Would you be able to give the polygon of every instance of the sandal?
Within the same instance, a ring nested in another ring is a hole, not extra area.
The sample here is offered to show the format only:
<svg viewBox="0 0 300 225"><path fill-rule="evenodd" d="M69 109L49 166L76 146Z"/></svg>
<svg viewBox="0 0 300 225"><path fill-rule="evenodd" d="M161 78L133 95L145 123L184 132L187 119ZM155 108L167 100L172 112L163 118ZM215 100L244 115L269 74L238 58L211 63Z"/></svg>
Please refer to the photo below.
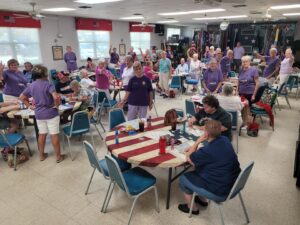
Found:
<svg viewBox="0 0 300 225"><path fill-rule="evenodd" d="M40 161L44 161L48 156L48 153L44 153L43 156L43 158L40 158Z"/></svg>
<svg viewBox="0 0 300 225"><path fill-rule="evenodd" d="M56 161L56 163L59 163L63 161L65 157L65 155L61 155L59 160L58 158Z"/></svg>

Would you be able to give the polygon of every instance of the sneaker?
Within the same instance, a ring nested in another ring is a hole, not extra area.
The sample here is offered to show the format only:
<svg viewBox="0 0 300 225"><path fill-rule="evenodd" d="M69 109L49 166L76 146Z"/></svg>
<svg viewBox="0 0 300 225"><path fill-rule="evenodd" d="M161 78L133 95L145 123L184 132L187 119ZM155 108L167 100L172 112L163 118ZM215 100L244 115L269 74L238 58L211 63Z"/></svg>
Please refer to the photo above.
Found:
<svg viewBox="0 0 300 225"><path fill-rule="evenodd" d="M179 204L178 207L179 210L185 213L189 213L190 209L187 204ZM199 210L192 210L192 214L195 215L199 215Z"/></svg>

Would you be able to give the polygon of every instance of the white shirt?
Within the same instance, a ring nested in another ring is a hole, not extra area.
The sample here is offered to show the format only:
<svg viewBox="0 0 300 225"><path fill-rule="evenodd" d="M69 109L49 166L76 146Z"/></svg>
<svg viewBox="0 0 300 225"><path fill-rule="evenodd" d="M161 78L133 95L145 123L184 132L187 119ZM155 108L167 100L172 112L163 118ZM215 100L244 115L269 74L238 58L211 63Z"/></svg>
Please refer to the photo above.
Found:
<svg viewBox="0 0 300 225"><path fill-rule="evenodd" d="M236 111L238 112L239 122L240 124L241 120L241 111L243 107L243 105L239 96L231 96L217 95L217 98L221 107L227 111Z"/></svg>
<svg viewBox="0 0 300 225"><path fill-rule="evenodd" d="M129 68L127 67L126 66L123 72L122 77L123 86L127 86L129 82L129 81L134 75L133 66Z"/></svg>
<svg viewBox="0 0 300 225"><path fill-rule="evenodd" d="M193 60L191 60L190 65L190 71L191 73L200 74L200 66L201 62L202 61L198 60L196 62Z"/></svg>
<svg viewBox="0 0 300 225"><path fill-rule="evenodd" d="M95 85L94 81L90 80L92 79L86 78L82 78L80 82L81 87L87 89L93 89L89 86L94 85Z"/></svg>

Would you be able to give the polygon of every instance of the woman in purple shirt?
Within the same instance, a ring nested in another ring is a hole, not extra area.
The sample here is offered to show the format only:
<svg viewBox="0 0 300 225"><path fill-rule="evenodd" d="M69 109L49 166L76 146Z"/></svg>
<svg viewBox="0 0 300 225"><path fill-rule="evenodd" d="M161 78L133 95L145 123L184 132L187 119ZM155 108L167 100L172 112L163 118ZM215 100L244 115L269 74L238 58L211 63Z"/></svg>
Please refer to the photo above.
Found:
<svg viewBox="0 0 300 225"><path fill-rule="evenodd" d="M109 94L110 83L113 78L113 76L110 72L110 71L106 69L106 61L103 59L102 58L99 62L98 66L96 69L96 74L95 72L96 80L96 88L100 90L105 92L106 94L107 99L110 100L112 99L110 93Z"/></svg>
<svg viewBox="0 0 300 225"><path fill-rule="evenodd" d="M250 66L251 61L251 57L249 56L243 56L241 60L242 61L242 65L241 70L239 74L238 81L238 88L237 92L240 96L244 96L248 101L250 106L255 99L256 94L259 87L258 70L254 67Z"/></svg>
<svg viewBox="0 0 300 225"><path fill-rule="evenodd" d="M4 71L4 67L5 65L0 62L0 80L5 82L5 84L3 92L4 94L3 96L4 100L9 100L18 99L19 95L24 91L27 85L27 81L25 77L22 72L17 69L19 65L18 61L14 59L10 59L7 64L9 69Z"/></svg>
<svg viewBox="0 0 300 225"><path fill-rule="evenodd" d="M225 56L221 59L220 66L224 79L227 79L228 77L228 72L232 71L231 70L231 65L233 62L233 51L229 49L226 54L226 56Z"/></svg>
<svg viewBox="0 0 300 225"><path fill-rule="evenodd" d="M208 64L208 68L205 72L203 76L203 86L205 90L203 91L206 92L208 94L215 94L219 92L221 88L223 80L223 76L221 70L218 68L216 59L212 58Z"/></svg>
<svg viewBox="0 0 300 225"><path fill-rule="evenodd" d="M67 65L67 69L70 73L71 72L75 70L77 70L77 64L76 59L77 61L76 55L72 50L71 46L67 46L66 49L67 51L64 55L64 61L65 61Z"/></svg>
<svg viewBox="0 0 300 225"><path fill-rule="evenodd" d="M47 133L51 134L51 139L52 143L56 156L56 162L58 163L62 161L64 157L61 153L60 147L59 134L59 127L60 119L59 115L58 108L60 104L60 99L58 94L56 93L54 85L48 81L48 72L47 68L43 66L38 65L33 68L32 73L36 80L31 85L27 87L21 95L20 98L25 104L29 108L34 109L35 115L36 120L39 131L38 142L38 147L40 155L40 161L44 161L48 155L44 152ZM32 97L35 103L35 106L30 105L29 100Z"/></svg>

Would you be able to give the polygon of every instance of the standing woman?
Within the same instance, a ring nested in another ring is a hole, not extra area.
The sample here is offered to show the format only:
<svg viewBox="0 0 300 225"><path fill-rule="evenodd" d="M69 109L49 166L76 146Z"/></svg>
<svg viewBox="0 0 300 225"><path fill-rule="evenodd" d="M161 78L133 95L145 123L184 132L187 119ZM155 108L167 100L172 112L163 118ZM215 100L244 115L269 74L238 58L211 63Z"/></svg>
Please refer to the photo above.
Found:
<svg viewBox="0 0 300 225"><path fill-rule="evenodd" d="M25 62L24 64L24 68L23 73L27 81L27 83L32 83L30 82L34 81L34 77L33 79L32 74L33 65L29 62Z"/></svg>
<svg viewBox="0 0 300 225"><path fill-rule="evenodd" d="M147 108L152 109L153 101L152 90L153 92L151 80L147 77L143 75L143 71L141 63L137 61L138 62L134 62L133 67L134 72L135 76L134 77L130 79L126 92L124 99L119 103L119 107L124 107L124 105L127 101L128 99L128 120L131 120L139 118L146 118L147 116Z"/></svg>
<svg viewBox="0 0 300 225"><path fill-rule="evenodd" d="M100 90L105 92L108 100L111 100L111 97L109 91L110 86L110 82L113 78L113 76L110 72L110 71L106 69L106 63L105 59L101 59L99 62L99 64L96 70L95 77L96 75L96 88Z"/></svg>
<svg viewBox="0 0 300 225"><path fill-rule="evenodd" d="M198 58L198 54L195 53L193 56L193 58L190 63L190 71L189 71L191 75L191 78L194 79L199 80L200 74L201 74L201 70L200 66L201 62ZM191 91L196 91L196 86L193 86L193 90Z"/></svg>
<svg viewBox="0 0 300 225"><path fill-rule="evenodd" d="M171 77L171 63L170 59L166 58L166 53L167 52L163 51L161 53L161 58L159 61L159 84L162 89L162 96L164 96L164 98L168 98L169 94L169 80Z"/></svg>
<svg viewBox="0 0 300 225"><path fill-rule="evenodd" d="M287 48L285 52L285 57L281 63L281 65L279 73L280 84L287 82L288 78L290 73L292 73L293 69L292 67L294 62L294 57L290 48Z"/></svg>
<svg viewBox="0 0 300 225"><path fill-rule="evenodd" d="M64 55L64 61L65 61L67 65L67 69L70 73L71 72L75 70L77 70L77 64L76 59L77 61L76 55L72 50L71 46L67 46L66 49L67 51Z"/></svg>
<svg viewBox="0 0 300 225"><path fill-rule="evenodd" d="M32 73L36 80L31 85L27 87L21 95L20 98L25 104L29 108L34 109L35 115L37 121L37 125L39 130L38 144L40 156L40 161L44 161L48 155L44 153L47 133L51 134L51 140L56 156L56 161L57 163L61 162L64 158L61 154L59 136L59 127L60 119L59 115L58 108L60 104L59 95L56 93L54 85L48 81L48 73L47 68L43 66L38 65L33 68ZM28 99L32 97L35 102L35 107L31 106Z"/></svg>
<svg viewBox="0 0 300 225"><path fill-rule="evenodd" d="M221 70L218 68L216 59L212 58L208 64L208 70L206 70L203 76L203 86L207 94L216 94L220 92L221 90L223 80L223 76Z"/></svg>
<svg viewBox="0 0 300 225"><path fill-rule="evenodd" d="M4 101L16 99L18 99L19 95L24 91L27 85L27 81L23 73L20 71L18 69L19 64L17 60L13 59L11 59L7 62L8 66L8 70L4 70L5 65L0 62L0 80L5 82L4 90L3 91L4 96L3 94Z"/></svg>

